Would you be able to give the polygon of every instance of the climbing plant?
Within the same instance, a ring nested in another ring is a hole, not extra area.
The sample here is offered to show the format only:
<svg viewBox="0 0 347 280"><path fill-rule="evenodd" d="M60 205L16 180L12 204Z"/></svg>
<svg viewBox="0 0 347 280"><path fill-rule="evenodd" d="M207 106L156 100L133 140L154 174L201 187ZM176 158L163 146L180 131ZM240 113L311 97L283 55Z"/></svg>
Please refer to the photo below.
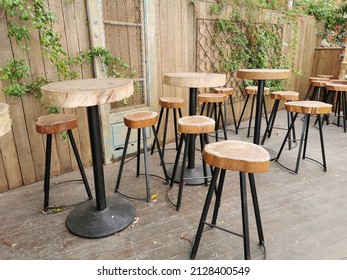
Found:
<svg viewBox="0 0 347 280"><path fill-rule="evenodd" d="M45 0L0 0L0 8L2 8L7 16L7 21L8 37L14 39L20 49L24 51L30 51L27 46L30 39L30 28L37 30L39 32L42 55L49 58L49 61L56 67L59 79L74 79L79 77L79 73L74 70L79 65L90 65L95 59L99 59L106 73L110 77L133 77L134 73L124 61L118 56L113 55L109 50L102 48L93 48L83 51L72 57L68 56L61 43L61 35L53 29L53 25L56 21L56 15L49 8ZM46 77L38 76L31 72L30 66L26 64L24 60L14 58L10 58L4 66L0 68L0 78L7 83L3 89L4 93L11 96L20 97L26 94L33 94L37 99L41 97L40 87L50 82ZM49 111L55 111L59 108L53 107ZM72 5L73 1L69 0Z"/></svg>
<svg viewBox="0 0 347 280"><path fill-rule="evenodd" d="M212 41L213 46L218 50L221 68L218 72L233 72L241 68L291 68L290 58L283 47L282 35L284 20L280 19L276 21L266 16L262 9L265 8L263 1L257 1L247 0L245 1L220 1L211 5L210 11L216 18L216 26ZM274 90L278 90L283 88L283 81L268 81L266 86L270 86ZM254 81L244 81L244 85L240 85L241 87L251 85Z"/></svg>

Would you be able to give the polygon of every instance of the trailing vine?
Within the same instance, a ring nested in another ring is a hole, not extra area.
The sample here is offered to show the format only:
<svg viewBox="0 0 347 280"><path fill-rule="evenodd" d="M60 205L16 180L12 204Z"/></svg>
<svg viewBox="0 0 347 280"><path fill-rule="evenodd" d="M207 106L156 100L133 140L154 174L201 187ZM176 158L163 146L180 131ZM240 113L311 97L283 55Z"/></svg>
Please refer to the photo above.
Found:
<svg viewBox="0 0 347 280"><path fill-rule="evenodd" d="M133 77L135 73L130 68L120 57L112 54L109 50L102 48L93 48L79 52L75 57L69 57L63 48L60 39L61 37L59 33L53 29L53 25L56 21L56 15L48 7L46 0L0 0L0 8L2 8L7 16L8 37L14 39L20 49L24 51L30 51L27 46L27 43L30 39L30 28L38 30L40 38L40 43L43 56L48 57L50 62L56 67L59 79L74 79L80 77L79 72L75 71L76 67L82 65L90 65L95 59L99 59L106 73L110 77ZM0 70L0 78L4 81L6 85L3 89L4 93L10 96L21 97L26 94L33 94L36 98L41 98L41 87L50 82L46 77L30 75L30 66L25 63L22 59L11 58L7 62ZM53 106L47 109L51 112L59 111L60 109ZM74 0L69 0L70 5L74 3Z"/></svg>
<svg viewBox="0 0 347 280"><path fill-rule="evenodd" d="M289 68L290 64L287 59L283 47L281 32L284 26L282 22L274 22L267 18L265 16L254 1L249 0L247 1L242 1L243 6L238 6L238 1L221 1L211 5L210 12L216 16L216 29L211 42L218 51L222 68L217 71L221 72L234 72L238 69L243 68ZM267 81L267 85L274 90L278 90L283 89L284 81ZM245 87L253 84L253 81L247 81L246 79L241 87ZM227 15L225 15L225 11L228 7L232 7Z"/></svg>

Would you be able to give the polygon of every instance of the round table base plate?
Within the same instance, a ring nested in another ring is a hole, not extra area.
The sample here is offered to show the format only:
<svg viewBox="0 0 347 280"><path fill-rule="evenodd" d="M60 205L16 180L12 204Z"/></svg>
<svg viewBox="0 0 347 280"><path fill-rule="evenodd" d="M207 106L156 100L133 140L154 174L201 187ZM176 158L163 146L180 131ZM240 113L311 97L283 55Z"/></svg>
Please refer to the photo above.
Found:
<svg viewBox="0 0 347 280"><path fill-rule="evenodd" d="M133 220L135 216L135 209L129 201L119 197L115 197L107 200L107 208L102 211L97 211L95 203L95 200L88 201L77 206L68 216L66 222L67 228L74 234L81 237L90 238L99 238L111 235L127 227Z"/></svg>
<svg viewBox="0 0 347 280"><path fill-rule="evenodd" d="M204 176L203 168L202 164L195 164L195 168L190 170L187 166L185 169L184 176L184 183L187 185L201 185L205 183ZM183 165L179 164L177 170L176 175L174 181L179 184L180 180L181 172L182 166ZM173 167L170 169L168 169L168 175L171 180L172 177L172 172ZM211 177L211 174L209 166L207 164L207 175ZM208 181L210 181L210 178L208 178Z"/></svg>

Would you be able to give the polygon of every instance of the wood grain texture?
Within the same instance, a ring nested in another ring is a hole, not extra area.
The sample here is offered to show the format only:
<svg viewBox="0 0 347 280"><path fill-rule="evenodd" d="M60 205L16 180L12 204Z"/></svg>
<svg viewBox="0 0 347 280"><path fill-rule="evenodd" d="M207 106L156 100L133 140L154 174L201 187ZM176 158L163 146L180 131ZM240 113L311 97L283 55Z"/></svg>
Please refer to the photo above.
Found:
<svg viewBox="0 0 347 280"><path fill-rule="evenodd" d="M239 69L241 70L237 70L236 75L237 78L255 80L270 80L285 79L289 79L291 75L291 71L286 69Z"/></svg>
<svg viewBox="0 0 347 280"><path fill-rule="evenodd" d="M52 134L57 133L63 131L70 130L75 128L78 127L78 123L77 116L73 114L49 114L51 115L47 115L41 116L39 117L36 123L36 129L38 133L45 134Z"/></svg>
<svg viewBox="0 0 347 280"><path fill-rule="evenodd" d="M284 104L286 108L287 111L305 114L328 114L332 112L332 106L333 105L318 101L312 101L308 100L310 101L295 101L287 102Z"/></svg>
<svg viewBox="0 0 347 280"><path fill-rule="evenodd" d="M218 103L226 101L228 97L228 95L224 94L217 94L211 93L208 93L204 94L199 94L198 97L198 102L214 103Z"/></svg>
<svg viewBox="0 0 347 280"><path fill-rule="evenodd" d="M150 127L156 124L158 120L158 114L157 112L147 111L141 111L139 112L132 113L124 116L124 123L127 127L135 129L139 128Z"/></svg>
<svg viewBox="0 0 347 280"><path fill-rule="evenodd" d="M187 116L183 117L178 120L178 131L182 133L189 134L200 134L213 132L215 129L215 121L209 117L196 115L194 116Z"/></svg>
<svg viewBox="0 0 347 280"><path fill-rule="evenodd" d="M162 107L170 109L174 109L183 108L184 104L184 99L177 97L160 97L159 100L159 105Z"/></svg>
<svg viewBox="0 0 347 280"><path fill-rule="evenodd" d="M45 103L65 108L70 108L85 107L104 104L111 102L119 101L131 96L133 93L133 83L131 79L119 78L100 78L96 79L86 79L57 82L51 83L42 87L42 96Z"/></svg>
<svg viewBox="0 0 347 280"><path fill-rule="evenodd" d="M270 161L270 157L268 152L262 147L258 145L251 143L241 141L233 140L227 140L225 141L217 142L206 145L202 154L205 162L210 165L216 167L227 170L231 170L244 172L251 173L258 173L267 172L269 169Z"/></svg>
<svg viewBox="0 0 347 280"><path fill-rule="evenodd" d="M271 98L276 100L289 101L295 101L299 100L299 93L294 91L276 91L271 93Z"/></svg>
<svg viewBox="0 0 347 280"><path fill-rule="evenodd" d="M342 91L346 92L347 90L347 82L346 84L332 83L326 83L325 85L327 90L338 91Z"/></svg>
<svg viewBox="0 0 347 280"><path fill-rule="evenodd" d="M176 73L170 73L164 74L164 84L177 87L199 88L202 87L215 87L223 85L226 83L226 75L224 74L205 73L185 72L180 72Z"/></svg>

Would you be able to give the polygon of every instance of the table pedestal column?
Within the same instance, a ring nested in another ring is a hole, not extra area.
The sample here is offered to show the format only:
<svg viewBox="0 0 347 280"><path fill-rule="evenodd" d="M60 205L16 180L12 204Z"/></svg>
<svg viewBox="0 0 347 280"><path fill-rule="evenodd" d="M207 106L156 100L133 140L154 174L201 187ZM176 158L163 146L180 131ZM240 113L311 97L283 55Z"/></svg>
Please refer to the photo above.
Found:
<svg viewBox="0 0 347 280"><path fill-rule="evenodd" d="M93 238L99 238L111 235L127 227L132 221L135 216L135 210L129 201L119 197L111 198L106 202L104 179L101 136L99 119L98 106L92 106L87 108L90 139L92 153L94 180L95 185L96 207L94 200L90 200L77 206L67 217L66 225L70 231L80 237Z"/></svg>

